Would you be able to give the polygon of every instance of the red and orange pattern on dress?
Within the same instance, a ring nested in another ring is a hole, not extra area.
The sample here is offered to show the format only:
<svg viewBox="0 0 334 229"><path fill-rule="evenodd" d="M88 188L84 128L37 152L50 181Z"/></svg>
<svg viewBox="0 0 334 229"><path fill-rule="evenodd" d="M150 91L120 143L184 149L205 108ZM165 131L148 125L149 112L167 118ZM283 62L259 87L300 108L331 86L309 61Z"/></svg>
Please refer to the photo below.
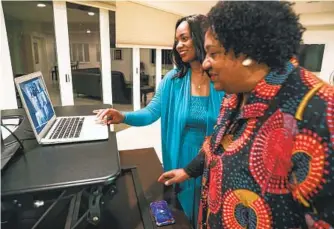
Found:
<svg viewBox="0 0 334 229"><path fill-rule="evenodd" d="M290 228L304 228L306 224L304 216L308 212L315 220L314 229L329 229L334 223L334 97L334 88L324 83L311 73L300 67L294 60L287 63L284 69L277 71L270 72L267 77L260 82L252 92L247 102L242 109L238 109L240 95L227 95L222 103L220 115L213 135L205 140L202 148L205 158L202 186L202 196L199 213L199 228L251 229Z"/></svg>

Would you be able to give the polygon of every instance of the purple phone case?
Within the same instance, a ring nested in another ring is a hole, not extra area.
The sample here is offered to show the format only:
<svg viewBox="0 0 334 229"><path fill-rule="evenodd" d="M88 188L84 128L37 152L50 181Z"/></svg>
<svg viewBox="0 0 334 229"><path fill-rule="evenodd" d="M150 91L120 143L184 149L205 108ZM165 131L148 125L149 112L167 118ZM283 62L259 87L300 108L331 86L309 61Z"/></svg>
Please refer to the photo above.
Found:
<svg viewBox="0 0 334 229"><path fill-rule="evenodd" d="M160 201L152 202L150 205L151 211L153 216L154 216L156 223L157 226L161 226L173 224L175 223L175 220L170 210L166 201L162 200Z"/></svg>

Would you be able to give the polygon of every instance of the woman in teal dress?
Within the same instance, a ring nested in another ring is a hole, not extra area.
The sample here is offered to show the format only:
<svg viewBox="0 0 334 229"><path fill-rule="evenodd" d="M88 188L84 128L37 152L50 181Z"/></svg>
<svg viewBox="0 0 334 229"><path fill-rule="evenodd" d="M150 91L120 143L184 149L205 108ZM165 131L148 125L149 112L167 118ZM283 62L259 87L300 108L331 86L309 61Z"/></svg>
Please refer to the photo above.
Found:
<svg viewBox="0 0 334 229"><path fill-rule="evenodd" d="M166 74L151 102L144 108L138 111L132 112L122 113L114 109L108 109L95 111L97 114L97 119L108 124L113 124L124 123L134 126L145 126L150 124L161 118L162 152L164 171L186 166L197 154L205 137L211 134L219 112L219 109L224 93L215 91L213 85L210 81L206 73L202 68L201 63L205 56L204 48L203 46L206 21L206 17L202 15L193 15L182 18L176 23L175 40L173 48L173 60L176 66L175 69ZM190 180L181 184L178 198L182 206L184 211L193 225L197 224L196 223L200 194L200 178L194 180Z"/></svg>

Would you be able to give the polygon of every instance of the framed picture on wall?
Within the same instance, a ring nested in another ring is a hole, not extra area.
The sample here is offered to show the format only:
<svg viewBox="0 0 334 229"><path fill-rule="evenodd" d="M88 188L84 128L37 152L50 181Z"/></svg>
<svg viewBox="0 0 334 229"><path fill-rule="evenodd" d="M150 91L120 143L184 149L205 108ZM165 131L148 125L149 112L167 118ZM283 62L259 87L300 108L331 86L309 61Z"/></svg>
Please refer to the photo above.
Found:
<svg viewBox="0 0 334 229"><path fill-rule="evenodd" d="M114 52L114 60L122 60L122 50L120 49L115 49Z"/></svg>

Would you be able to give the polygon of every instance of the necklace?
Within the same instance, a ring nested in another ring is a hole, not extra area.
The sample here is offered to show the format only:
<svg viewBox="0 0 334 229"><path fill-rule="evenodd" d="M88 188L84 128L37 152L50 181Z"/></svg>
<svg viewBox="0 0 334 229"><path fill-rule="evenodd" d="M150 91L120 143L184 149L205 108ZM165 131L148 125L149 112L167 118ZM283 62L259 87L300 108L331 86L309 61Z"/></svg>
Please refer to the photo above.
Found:
<svg viewBox="0 0 334 229"><path fill-rule="evenodd" d="M200 81L202 82L198 84L197 87L199 90L201 87L201 86L206 79L205 76L202 81Z"/></svg>

